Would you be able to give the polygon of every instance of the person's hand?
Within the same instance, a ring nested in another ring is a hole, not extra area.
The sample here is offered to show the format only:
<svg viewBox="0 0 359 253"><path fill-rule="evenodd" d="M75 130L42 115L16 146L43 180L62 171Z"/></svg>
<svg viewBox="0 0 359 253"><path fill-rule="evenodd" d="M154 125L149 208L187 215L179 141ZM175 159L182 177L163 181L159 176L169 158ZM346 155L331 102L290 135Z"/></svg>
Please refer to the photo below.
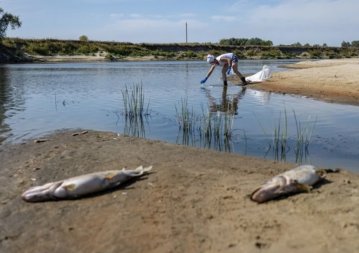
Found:
<svg viewBox="0 0 359 253"><path fill-rule="evenodd" d="M208 77L205 78L199 82L202 84L203 84L207 81Z"/></svg>
<svg viewBox="0 0 359 253"><path fill-rule="evenodd" d="M229 75L231 71L231 67L229 67L227 71L227 75Z"/></svg>

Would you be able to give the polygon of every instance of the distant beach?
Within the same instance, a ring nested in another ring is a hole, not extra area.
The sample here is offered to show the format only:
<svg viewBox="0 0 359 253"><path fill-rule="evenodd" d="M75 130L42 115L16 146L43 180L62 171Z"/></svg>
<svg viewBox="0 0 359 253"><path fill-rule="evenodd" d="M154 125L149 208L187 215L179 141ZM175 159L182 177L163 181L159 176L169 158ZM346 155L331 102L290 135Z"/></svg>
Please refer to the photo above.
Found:
<svg viewBox="0 0 359 253"><path fill-rule="evenodd" d="M308 61L303 61L293 64L284 66L292 70L274 73L271 79L264 83L253 85L253 88L269 91L301 95L333 102L344 103L359 105L359 58L350 58L348 59L312 60Z"/></svg>

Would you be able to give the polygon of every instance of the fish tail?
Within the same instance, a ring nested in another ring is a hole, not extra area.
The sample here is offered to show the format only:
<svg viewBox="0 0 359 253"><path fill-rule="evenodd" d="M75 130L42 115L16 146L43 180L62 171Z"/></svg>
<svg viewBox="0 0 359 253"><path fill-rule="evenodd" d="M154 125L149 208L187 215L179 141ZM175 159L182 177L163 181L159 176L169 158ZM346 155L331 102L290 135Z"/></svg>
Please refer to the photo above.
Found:
<svg viewBox="0 0 359 253"><path fill-rule="evenodd" d="M147 174L148 172L152 170L152 166L146 167L144 168L142 165L138 167L137 168L132 170L128 170L125 168L122 169L121 172L122 173L126 174L130 176L135 177L142 176L143 174Z"/></svg>
<svg viewBox="0 0 359 253"><path fill-rule="evenodd" d="M152 165L144 168L143 169L142 171L145 173L147 173L152 170Z"/></svg>
<svg viewBox="0 0 359 253"><path fill-rule="evenodd" d="M152 170L152 166L144 167L142 165L135 169L136 173L137 172L141 175L145 173L147 173Z"/></svg>

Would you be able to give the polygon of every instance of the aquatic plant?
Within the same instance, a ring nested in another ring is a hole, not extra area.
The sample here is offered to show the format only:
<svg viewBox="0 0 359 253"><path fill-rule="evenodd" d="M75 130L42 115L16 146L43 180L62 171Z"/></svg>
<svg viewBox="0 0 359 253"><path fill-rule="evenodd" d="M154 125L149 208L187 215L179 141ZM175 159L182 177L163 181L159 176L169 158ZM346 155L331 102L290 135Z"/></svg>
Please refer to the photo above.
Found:
<svg viewBox="0 0 359 253"><path fill-rule="evenodd" d="M124 129L123 133L128 136L139 137L144 138L146 137L145 132L144 118L142 117L136 117L128 118L130 117L125 117L125 120Z"/></svg>
<svg viewBox="0 0 359 253"><path fill-rule="evenodd" d="M200 124L198 129L200 141L204 147L208 148L215 147L216 150L223 151L223 150L229 152L232 150L231 145L231 141L233 129L233 115L225 112L221 112L211 113L209 112L205 113L203 112L200 120Z"/></svg>
<svg viewBox="0 0 359 253"><path fill-rule="evenodd" d="M176 111L176 116L179 127L182 131L186 132L190 132L194 130L195 123L196 119L196 116L193 110L193 108L189 110L188 101L187 99L181 99L181 103L180 108L179 110L176 105L175 109Z"/></svg>
<svg viewBox="0 0 359 253"><path fill-rule="evenodd" d="M194 108L190 109L188 103L188 99L183 99L182 97L181 101L180 108L175 107L176 113L176 117L181 134L182 138L182 144L186 145L190 145L190 140L194 140L195 132L195 128L197 117L193 110L193 109ZM178 142L178 138L177 136L177 140Z"/></svg>
<svg viewBox="0 0 359 253"><path fill-rule="evenodd" d="M135 86L134 84L130 90L126 85L124 90L121 91L123 99L124 107L124 113L126 117L132 118L137 117L141 117L149 114L149 103L148 101L147 108L145 108L145 98L142 86L142 84L135 84Z"/></svg>
<svg viewBox="0 0 359 253"><path fill-rule="evenodd" d="M301 163L303 159L303 157L307 157L309 153L309 147L310 141L317 119L317 117L312 125L308 123L304 125L303 124L297 117L295 111L293 111L296 127L297 135L296 133L297 138L296 139L295 152L296 162L300 162Z"/></svg>
<svg viewBox="0 0 359 253"><path fill-rule="evenodd" d="M277 126L274 129L273 148L274 154L276 160L285 160L286 158L288 138L288 123L286 109L284 112L284 122L282 122L281 112L279 117Z"/></svg>
<svg viewBox="0 0 359 253"><path fill-rule="evenodd" d="M127 85L126 85L124 90L121 90L123 100L124 110L124 118L125 122L124 127L124 134L126 135L138 137L145 137L144 116L150 116L149 109L149 102L147 103L147 107L145 107L145 98L143 89L142 84L136 84L129 88Z"/></svg>
<svg viewBox="0 0 359 253"><path fill-rule="evenodd" d="M197 114L189 107L187 99L181 99L180 106L175 108L176 112L176 117L179 129L179 134L177 137L177 143L181 140L181 144L194 146L198 145L205 148L213 148L220 151L231 151L231 142L233 123L233 115L225 112L211 113L202 108L202 115Z"/></svg>
<svg viewBox="0 0 359 253"><path fill-rule="evenodd" d="M275 160L280 160L287 161L287 154L291 151L289 150L294 150L295 162L302 163L305 158L309 155L309 148L311 137L316 121L311 125L309 120L307 124L303 124L298 118L294 110L293 112L294 120L296 128L296 133L294 136L293 141L290 141L288 130L288 118L286 110L284 110L284 117L281 111L279 116L278 121L274 127L273 133L271 141L268 146L265 156L267 156L270 151L272 151ZM259 123L262 128L263 132L267 135L267 133L260 122ZM291 144L295 143L294 144L294 148L291 148Z"/></svg>

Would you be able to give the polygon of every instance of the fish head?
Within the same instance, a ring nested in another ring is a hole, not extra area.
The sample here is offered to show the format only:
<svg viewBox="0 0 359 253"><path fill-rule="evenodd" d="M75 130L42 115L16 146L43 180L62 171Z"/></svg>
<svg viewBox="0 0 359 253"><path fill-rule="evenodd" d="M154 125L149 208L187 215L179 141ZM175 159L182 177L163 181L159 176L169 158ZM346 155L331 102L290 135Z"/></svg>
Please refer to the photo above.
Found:
<svg viewBox="0 0 359 253"><path fill-rule="evenodd" d="M251 200L256 202L261 203L274 199L286 194L290 194L298 192L308 192L312 189L310 185L298 183L298 181L294 179L289 178L283 175L281 176L276 176L256 190L251 194Z"/></svg>
<svg viewBox="0 0 359 253"><path fill-rule="evenodd" d="M38 202L45 201L50 199L54 199L56 198L52 196L52 194L62 183L62 181L57 181L59 182L54 182L48 183L42 186L36 186L31 188L26 191L21 195L22 199L28 202Z"/></svg>
<svg viewBox="0 0 359 253"><path fill-rule="evenodd" d="M250 199L258 203L262 203L270 200L275 198L279 196L278 190L280 187L280 185L272 184L267 184L258 188L251 194Z"/></svg>
<svg viewBox="0 0 359 253"><path fill-rule="evenodd" d="M260 203L262 203L278 197L286 190L288 183L288 181L286 177L282 176L277 176L268 181L260 187L255 190L250 196L251 200Z"/></svg>

